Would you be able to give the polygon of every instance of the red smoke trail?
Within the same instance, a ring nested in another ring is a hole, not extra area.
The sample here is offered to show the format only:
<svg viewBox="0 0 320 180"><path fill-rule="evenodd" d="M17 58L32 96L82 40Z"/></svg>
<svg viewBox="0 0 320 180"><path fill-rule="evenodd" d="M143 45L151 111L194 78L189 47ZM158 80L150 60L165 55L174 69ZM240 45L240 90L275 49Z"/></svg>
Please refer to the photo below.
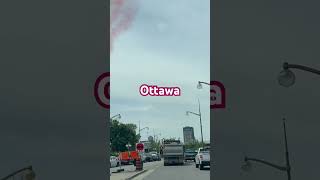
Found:
<svg viewBox="0 0 320 180"><path fill-rule="evenodd" d="M110 19L111 23L110 36L110 46L112 52L112 50L114 41L118 36L129 28L133 20L137 10L137 4L136 0L111 0L111 10Z"/></svg>

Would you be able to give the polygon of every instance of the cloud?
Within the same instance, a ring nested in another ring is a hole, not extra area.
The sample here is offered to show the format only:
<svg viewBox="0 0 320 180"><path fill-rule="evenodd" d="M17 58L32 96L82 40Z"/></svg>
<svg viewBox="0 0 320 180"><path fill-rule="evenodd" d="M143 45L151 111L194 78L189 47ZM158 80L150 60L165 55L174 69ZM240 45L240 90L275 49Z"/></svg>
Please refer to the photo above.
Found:
<svg viewBox="0 0 320 180"><path fill-rule="evenodd" d="M189 0L185 1L180 0L172 1L165 0L161 1L152 0L154 1L144 1L140 3L139 11L130 29L120 37L114 45L114 50L111 56L111 110L112 114L120 113L123 117L121 121L129 123L139 123L139 121L145 126L155 129L165 137L182 137L182 127L186 125L191 125L195 127L196 138L200 136L198 132L199 128L199 124L198 117L187 117L184 112L187 110L197 111L198 106L197 101L197 97L201 100L205 139L209 139L210 132L209 107L209 88L200 90L196 88L198 80L209 82L210 78L210 16L209 0L198 2ZM139 87L143 84L172 87L177 86L181 88L182 95L178 97L142 97L139 92ZM143 137L148 137L148 131L143 133Z"/></svg>

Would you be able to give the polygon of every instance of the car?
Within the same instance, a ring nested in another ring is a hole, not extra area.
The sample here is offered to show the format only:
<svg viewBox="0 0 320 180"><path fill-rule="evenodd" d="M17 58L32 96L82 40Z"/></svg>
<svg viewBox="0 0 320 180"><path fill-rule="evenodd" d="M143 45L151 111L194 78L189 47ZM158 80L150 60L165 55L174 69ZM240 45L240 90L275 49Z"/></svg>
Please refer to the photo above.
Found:
<svg viewBox="0 0 320 180"><path fill-rule="evenodd" d="M161 157L160 153L157 153L158 157L158 161L161 161Z"/></svg>
<svg viewBox="0 0 320 180"><path fill-rule="evenodd" d="M196 168L200 168L200 170L203 170L205 166L210 166L210 147L207 147L203 148L199 148L198 152L196 156L195 161Z"/></svg>
<svg viewBox="0 0 320 180"><path fill-rule="evenodd" d="M145 153L146 157L146 162L152 162L153 160L152 155L149 153Z"/></svg>
<svg viewBox="0 0 320 180"><path fill-rule="evenodd" d="M191 150L192 149L189 149L185 150L184 156L185 160L186 161L191 160L195 162L195 158L197 154L197 151Z"/></svg>
<svg viewBox="0 0 320 180"><path fill-rule="evenodd" d="M161 160L160 155L156 152L150 152L150 153L152 157L153 161L160 161Z"/></svg>
<svg viewBox="0 0 320 180"><path fill-rule="evenodd" d="M114 167L118 167L120 165L120 161L118 157L112 156L110 158L110 168Z"/></svg>

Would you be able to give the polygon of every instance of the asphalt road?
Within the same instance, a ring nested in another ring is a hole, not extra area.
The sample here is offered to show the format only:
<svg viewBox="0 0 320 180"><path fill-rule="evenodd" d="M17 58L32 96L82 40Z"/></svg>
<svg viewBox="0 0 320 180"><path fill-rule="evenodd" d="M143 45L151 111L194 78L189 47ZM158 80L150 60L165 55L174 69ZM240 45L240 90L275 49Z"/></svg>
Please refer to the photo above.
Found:
<svg viewBox="0 0 320 180"><path fill-rule="evenodd" d="M112 173L117 171L119 169L124 169L124 171L135 171L136 167L133 165L123 165L120 167L116 167L110 168L110 172ZM155 165L163 164L162 161L153 161L155 162L151 162L143 163L143 168L146 169L154 168L157 166Z"/></svg>
<svg viewBox="0 0 320 180"><path fill-rule="evenodd" d="M127 166L122 166L121 169L125 170L120 172L121 173L116 173L117 170L121 168L120 167L112 168L110 168L111 175L110 179L113 180L124 180L137 174L140 171L136 171L136 167L132 165L125 165ZM149 172L150 169L150 173L153 169L155 169L163 165L163 161L154 161L156 162L152 162L144 163L143 165L143 169L148 171L145 172Z"/></svg>
<svg viewBox="0 0 320 180"><path fill-rule="evenodd" d="M200 170L199 168L195 168L194 162L188 162L181 166L163 166L162 162L161 165L149 170L145 173L141 175L134 179L135 180L174 180L210 180L210 168L208 168L204 170Z"/></svg>

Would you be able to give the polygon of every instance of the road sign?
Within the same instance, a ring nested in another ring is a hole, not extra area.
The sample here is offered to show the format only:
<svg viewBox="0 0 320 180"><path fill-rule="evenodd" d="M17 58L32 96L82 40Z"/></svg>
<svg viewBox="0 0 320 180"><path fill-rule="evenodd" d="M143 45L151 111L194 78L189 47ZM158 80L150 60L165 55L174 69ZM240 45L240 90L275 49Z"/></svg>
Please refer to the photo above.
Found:
<svg viewBox="0 0 320 180"><path fill-rule="evenodd" d="M139 151L143 151L144 149L144 144L143 143L139 143L136 145L136 149Z"/></svg>

